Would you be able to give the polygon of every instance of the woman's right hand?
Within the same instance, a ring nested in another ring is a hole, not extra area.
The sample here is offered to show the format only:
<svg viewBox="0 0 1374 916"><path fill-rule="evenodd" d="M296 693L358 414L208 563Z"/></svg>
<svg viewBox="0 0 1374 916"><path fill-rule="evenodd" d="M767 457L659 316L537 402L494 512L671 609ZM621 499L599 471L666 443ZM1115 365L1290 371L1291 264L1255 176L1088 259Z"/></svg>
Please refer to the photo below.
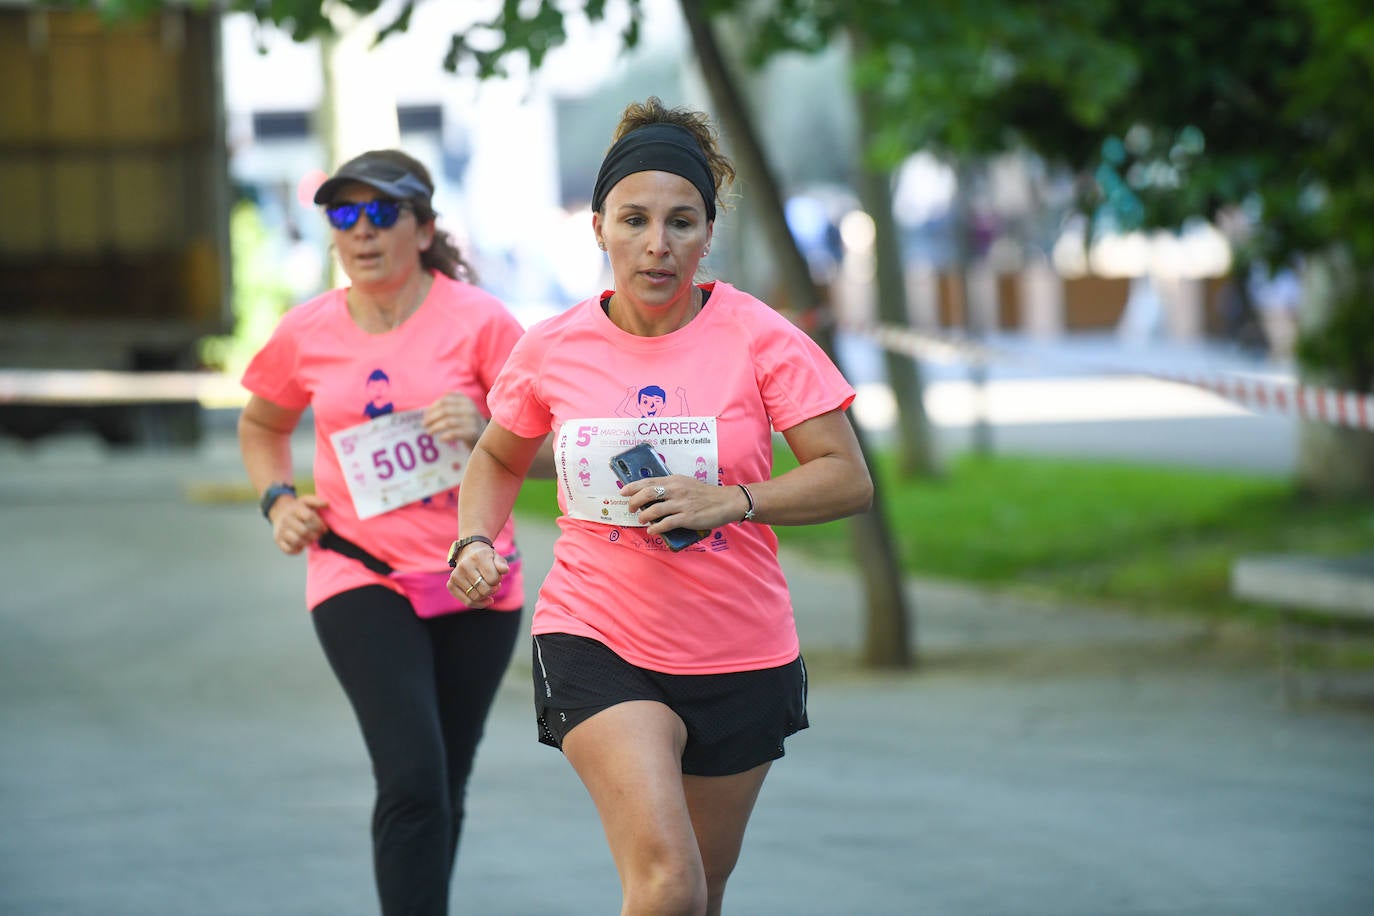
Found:
<svg viewBox="0 0 1374 916"><path fill-rule="evenodd" d="M273 541L287 555L298 555L307 546L316 542L328 529L319 511L329 506L327 501L313 494L293 497L289 495L278 498L269 513L273 531Z"/></svg>

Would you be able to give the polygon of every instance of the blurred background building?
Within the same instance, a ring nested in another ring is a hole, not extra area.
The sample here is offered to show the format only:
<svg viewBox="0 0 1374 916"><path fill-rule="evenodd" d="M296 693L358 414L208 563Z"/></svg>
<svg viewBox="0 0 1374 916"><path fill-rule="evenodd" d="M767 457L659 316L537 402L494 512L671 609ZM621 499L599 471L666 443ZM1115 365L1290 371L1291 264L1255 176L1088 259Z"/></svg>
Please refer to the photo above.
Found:
<svg viewBox="0 0 1374 916"><path fill-rule="evenodd" d="M479 4L417 4L408 28L377 43L377 29L395 17L394 3L368 19L337 18L335 38L302 42L245 14L177 7L111 28L91 11L0 0L0 103L0 191L20 216L0 228L0 360L8 367L137 371L213 367L234 376L287 308L334 283L326 229L310 194L334 164L368 148L401 145L424 161L437 181L436 208L477 268L479 282L505 300L526 324L610 285L586 209L595 172L623 105L653 94L671 103L711 109L675 1L644 0L639 45L622 53L615 3L599 25L569 17L569 41L549 53L539 71L486 81L442 69L453 33L492 11ZM1090 334L1127 342L1226 343L1287 361L1295 334L1299 279L1291 269L1255 269L1231 280L1231 240L1247 231L1245 213L1223 228L1196 221L1180 232L1119 233L1105 220L1089 231L1073 212L1074 183L1027 155L1004 155L958 172L929 152L917 152L895 171L892 191L911 325L930 332L967 331L1042 341ZM858 204L859 135L846 49L836 45L815 54L782 54L743 83L787 202L786 218L816 280L828 289L841 322L859 327L875 320L874 225ZM746 182L719 220L708 270L784 308L788 304ZM863 382L880 377L876 347L849 342L846 368ZM25 405L3 410L37 430L43 408ZM1238 307L1237 284L1246 284L1251 314ZM107 439L130 436L111 425Z"/></svg>
<svg viewBox="0 0 1374 916"><path fill-rule="evenodd" d="M669 102L709 107L692 65L689 43L673 2L648 2L640 46L621 55L616 21L585 27L552 53L540 73L484 82L440 70L451 33L465 25L464 5L421 4L408 30L368 49L375 22L349 25L362 39L334 67L367 91L338 87L341 120L363 125L338 152L339 156L398 141L428 164L440 185L437 202L446 226L467 244L485 284L529 316L565 307L605 280L587 223L586 207L597 165L619 111L627 101L655 93ZM968 302L979 327L1047 336L1078 331L1119 331L1127 337L1164 336L1180 340L1228 335L1223 277L1231 267L1227 240L1216 228L1200 223L1181 233L1115 235L1108 227L1087 245L1081 220L1070 219L1071 183L1028 157L1006 156L990 162L963 191L975 225ZM325 58L340 49L296 42L240 13L224 17L225 95L231 175L255 202L282 252L297 296L326 281L319 259L326 241L322 223L308 202L309 176L328 169L330 150L318 127L325 96ZM871 236L852 189L858 150L844 51L837 47L818 55L784 55L750 80L751 101L789 202L788 218L819 279L834 283L845 318L871 318ZM931 329L965 327L959 297L950 294L956 266L955 205L961 190L951 168L923 152L900 168L894 192L914 325ZM777 286L761 239L750 221L748 189L716 230L735 243L718 245L711 268L766 296Z"/></svg>

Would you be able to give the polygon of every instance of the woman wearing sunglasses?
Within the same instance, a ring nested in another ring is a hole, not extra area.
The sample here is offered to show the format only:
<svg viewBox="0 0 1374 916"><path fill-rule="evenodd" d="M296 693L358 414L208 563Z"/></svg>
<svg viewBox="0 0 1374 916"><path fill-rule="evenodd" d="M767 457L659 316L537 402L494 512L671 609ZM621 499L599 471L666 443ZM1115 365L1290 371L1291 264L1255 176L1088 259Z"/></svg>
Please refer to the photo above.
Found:
<svg viewBox="0 0 1374 916"><path fill-rule="evenodd" d="M522 329L499 300L471 284L471 272L449 235L436 227L431 176L419 162L399 150L370 151L342 165L315 193L332 230L333 247L350 283L291 309L247 369L242 382L252 395L238 423L243 460L277 547L288 556L306 552L306 602L322 647L357 716L375 776L376 798L371 824L376 883L384 914L446 914L469 774L491 702L512 654L524 593L510 520L493 530L490 542L518 570L513 582L478 610L447 594L445 559L456 531L457 483L470 449L487 423L486 397ZM315 428L314 494L296 493L292 473L291 435L309 407Z"/></svg>

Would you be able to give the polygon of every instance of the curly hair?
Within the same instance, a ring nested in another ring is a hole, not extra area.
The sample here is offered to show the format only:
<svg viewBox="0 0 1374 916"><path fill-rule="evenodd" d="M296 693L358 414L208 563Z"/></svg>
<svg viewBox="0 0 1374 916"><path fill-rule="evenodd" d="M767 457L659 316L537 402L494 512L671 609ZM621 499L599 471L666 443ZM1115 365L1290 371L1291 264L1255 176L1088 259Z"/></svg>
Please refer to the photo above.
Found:
<svg viewBox="0 0 1374 916"><path fill-rule="evenodd" d="M687 107L668 108L657 96L650 96L643 102L632 102L625 107L613 134L612 145L630 132L649 125L665 123L675 125L688 131L695 137L709 165L716 194L717 209L728 209L722 192L734 183L736 176L734 166L721 150L719 132L707 114Z"/></svg>

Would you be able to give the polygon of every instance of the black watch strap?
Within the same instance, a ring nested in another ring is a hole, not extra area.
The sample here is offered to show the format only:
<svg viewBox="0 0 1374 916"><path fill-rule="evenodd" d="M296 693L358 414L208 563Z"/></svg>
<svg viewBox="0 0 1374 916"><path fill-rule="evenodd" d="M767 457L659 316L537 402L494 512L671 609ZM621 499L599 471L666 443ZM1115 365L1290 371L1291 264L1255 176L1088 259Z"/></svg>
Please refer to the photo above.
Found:
<svg viewBox="0 0 1374 916"><path fill-rule="evenodd" d="M493 541L488 537L481 535L470 535L457 540L452 543L448 556L448 564L451 568L456 566L459 557L461 553L466 547L475 542L479 542L494 548Z"/></svg>
<svg viewBox="0 0 1374 916"><path fill-rule="evenodd" d="M268 486L260 500L259 505L263 517L270 520L270 509L280 497L286 495L297 496L297 489L293 484L284 482L273 482Z"/></svg>

